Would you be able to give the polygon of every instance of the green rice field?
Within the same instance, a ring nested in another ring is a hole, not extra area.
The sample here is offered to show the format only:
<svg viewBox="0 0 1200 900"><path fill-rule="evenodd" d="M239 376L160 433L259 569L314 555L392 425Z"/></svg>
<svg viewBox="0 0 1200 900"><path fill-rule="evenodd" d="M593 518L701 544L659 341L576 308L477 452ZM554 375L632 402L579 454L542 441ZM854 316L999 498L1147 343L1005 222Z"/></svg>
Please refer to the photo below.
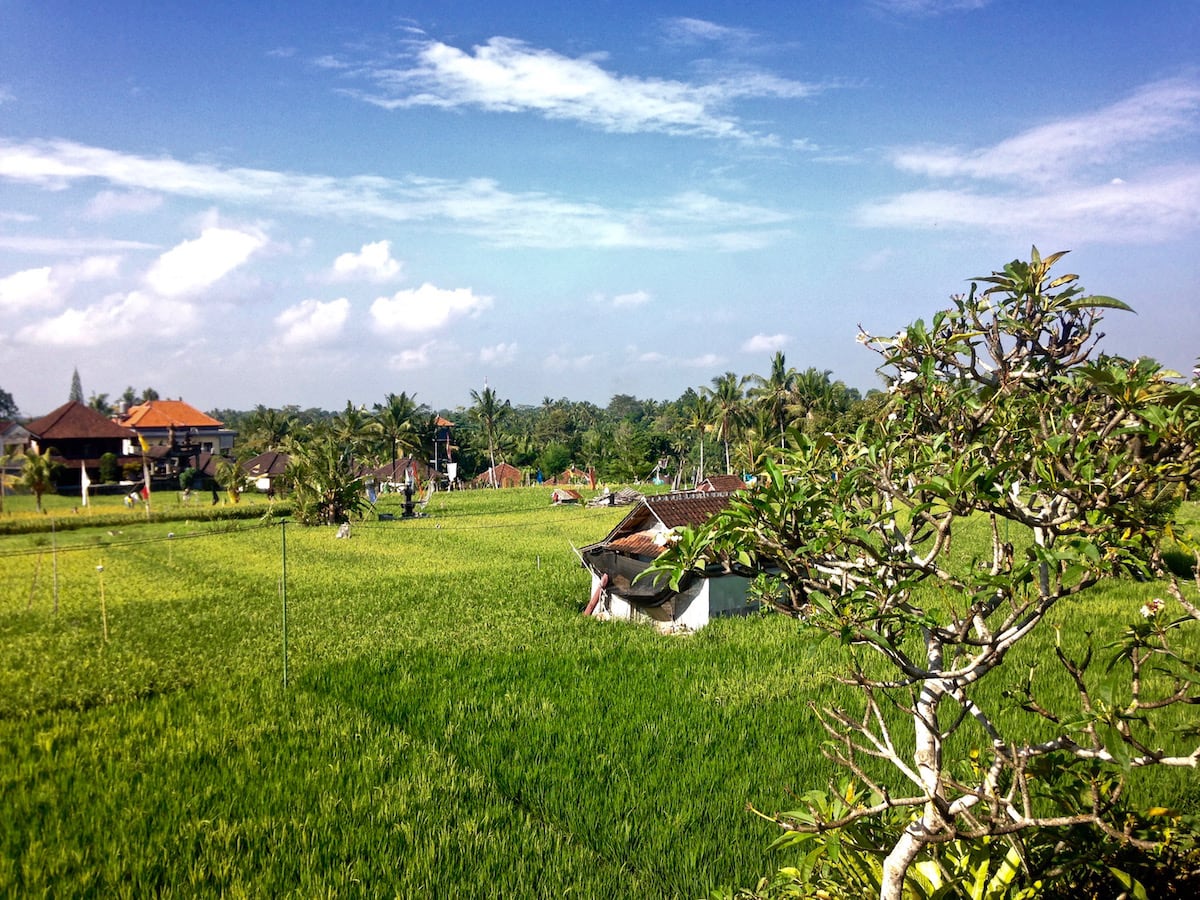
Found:
<svg viewBox="0 0 1200 900"><path fill-rule="evenodd" d="M265 503L250 519L209 519L177 507L171 519L151 521L118 505L75 511L60 498L42 519L75 517L74 528L48 531L27 524L0 538L0 895L15 897L700 897L719 885L745 885L789 861L766 850L775 832L745 808L790 809L797 793L837 777L820 754L821 734L806 703L835 701L841 649L782 616L756 615L718 622L691 636L662 636L647 627L582 618L590 583L572 548L601 539L627 510L550 506L550 488L435 494L421 519L355 523L346 541L329 529L282 525ZM1160 587L1118 582L1057 613L1065 629L1120 628ZM7 498L1 522L34 522L27 498ZM1158 785L1197 798L1191 779ZM1036 664L1051 636L1017 665Z"/></svg>

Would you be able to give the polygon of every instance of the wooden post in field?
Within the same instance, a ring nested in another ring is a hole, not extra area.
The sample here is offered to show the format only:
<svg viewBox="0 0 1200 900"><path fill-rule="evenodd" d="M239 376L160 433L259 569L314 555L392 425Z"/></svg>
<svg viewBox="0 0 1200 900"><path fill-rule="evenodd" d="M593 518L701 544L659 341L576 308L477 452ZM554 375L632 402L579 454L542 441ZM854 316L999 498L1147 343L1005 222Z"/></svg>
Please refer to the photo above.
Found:
<svg viewBox="0 0 1200 900"><path fill-rule="evenodd" d="M99 576L100 602L103 641L106 645L109 640L103 575L104 569L103 562L96 567Z"/></svg>
<svg viewBox="0 0 1200 900"><path fill-rule="evenodd" d="M287 579L287 568L286 521L282 521L281 526L281 570L280 589L282 604L283 659L283 684L286 689L288 682L288 645L287 622L287 595L286 591Z"/></svg>
<svg viewBox="0 0 1200 900"><path fill-rule="evenodd" d="M52 544L52 560L53 582L53 612L57 615L59 608L59 591L57 561L57 549L55 523L53 518L51 518Z"/></svg>

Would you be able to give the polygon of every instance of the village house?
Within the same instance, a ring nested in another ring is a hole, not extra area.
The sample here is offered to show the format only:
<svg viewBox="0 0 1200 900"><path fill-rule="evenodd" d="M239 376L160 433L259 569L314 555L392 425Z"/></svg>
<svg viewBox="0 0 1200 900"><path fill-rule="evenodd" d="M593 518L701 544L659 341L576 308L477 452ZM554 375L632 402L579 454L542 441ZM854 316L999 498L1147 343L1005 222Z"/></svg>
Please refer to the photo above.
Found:
<svg viewBox="0 0 1200 900"><path fill-rule="evenodd" d="M128 449L129 456L140 452L139 443L143 439L149 446L190 447L196 452L222 454L232 450L237 432L224 428L223 423L180 400L152 400L131 407L114 417L114 421L135 433L132 444Z"/></svg>
<svg viewBox="0 0 1200 900"><path fill-rule="evenodd" d="M98 482L100 478L100 458L108 452L117 456L119 464L129 462L132 454L128 450L128 443L133 437L133 433L81 402L69 401L48 414L27 423L24 427L41 452L52 448L54 457L64 468L58 482L60 489L78 488L82 483L81 471L86 467L90 481Z"/></svg>
<svg viewBox="0 0 1200 900"><path fill-rule="evenodd" d="M733 493L688 491L645 496L601 542L583 547L579 554L584 565L591 573L591 598L586 613L603 618L652 620L663 632L698 630L715 617L747 614L758 607L748 600L748 586L756 573L715 563L707 571L687 573L675 591L664 577L636 579L668 548L679 528L703 524L726 508Z"/></svg>
<svg viewBox="0 0 1200 900"><path fill-rule="evenodd" d="M520 470L507 463L498 463L497 465L476 476L471 482L474 487L519 487L524 483L524 478Z"/></svg>

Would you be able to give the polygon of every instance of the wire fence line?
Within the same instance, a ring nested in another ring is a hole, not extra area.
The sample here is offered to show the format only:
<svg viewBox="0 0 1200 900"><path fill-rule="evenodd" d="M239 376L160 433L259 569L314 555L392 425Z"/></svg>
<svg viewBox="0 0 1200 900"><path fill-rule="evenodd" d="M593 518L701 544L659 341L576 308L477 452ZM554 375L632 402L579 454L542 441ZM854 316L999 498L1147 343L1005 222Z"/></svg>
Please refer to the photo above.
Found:
<svg viewBox="0 0 1200 900"><path fill-rule="evenodd" d="M512 510L413 516L409 518L397 517L391 520L366 519L352 523L352 531L392 530L401 527L411 527L411 523L428 524L439 530L468 531L513 527L511 519L525 515L537 514L549 524L554 524L554 515L561 515L562 519L584 516L598 520L611 519L612 509L608 507L582 508L563 505L559 510L548 510L543 506L533 506ZM167 534L98 542L95 535L88 541L58 544L53 548L56 553L63 553L141 545L224 536L278 527L285 523L295 524L290 518L274 518L268 521L226 520L213 524L210 530L191 532L169 532ZM0 559L34 556L45 553L52 548L45 544L37 546L9 548L0 548ZM509 521L481 524L465 524L454 519L485 519L501 517ZM130 526L145 527L143 522L129 522ZM160 526L167 526L170 522L156 522ZM53 532L36 532L43 536ZM18 537L31 537L26 533Z"/></svg>

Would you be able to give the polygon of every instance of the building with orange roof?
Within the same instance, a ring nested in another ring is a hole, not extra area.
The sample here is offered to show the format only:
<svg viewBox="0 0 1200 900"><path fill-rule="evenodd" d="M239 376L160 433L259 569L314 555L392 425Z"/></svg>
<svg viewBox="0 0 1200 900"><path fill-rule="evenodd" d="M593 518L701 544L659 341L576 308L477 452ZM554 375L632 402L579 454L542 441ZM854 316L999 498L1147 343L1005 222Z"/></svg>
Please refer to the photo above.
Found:
<svg viewBox="0 0 1200 900"><path fill-rule="evenodd" d="M219 454L232 449L237 432L225 428L223 423L181 400L159 400L146 401L113 418L120 426L134 430L136 436L127 452L133 454L139 452L139 444L143 439L148 446L186 447L195 451Z"/></svg>

